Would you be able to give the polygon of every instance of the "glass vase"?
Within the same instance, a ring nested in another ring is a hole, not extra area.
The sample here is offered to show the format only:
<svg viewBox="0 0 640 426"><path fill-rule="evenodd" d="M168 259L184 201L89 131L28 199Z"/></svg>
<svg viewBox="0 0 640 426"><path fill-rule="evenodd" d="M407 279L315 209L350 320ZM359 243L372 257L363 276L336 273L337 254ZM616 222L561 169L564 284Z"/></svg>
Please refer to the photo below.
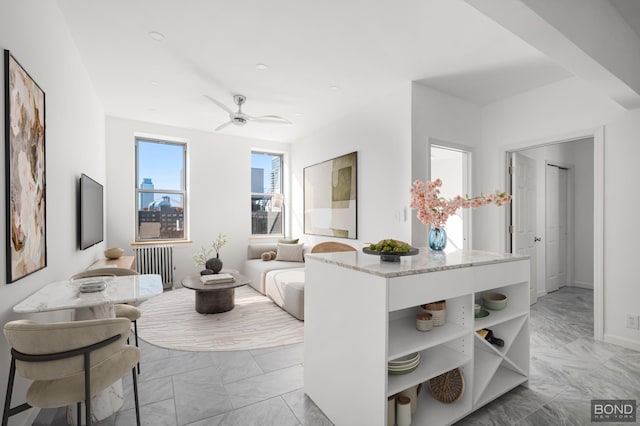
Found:
<svg viewBox="0 0 640 426"><path fill-rule="evenodd" d="M430 228L428 238L429 242L429 246L432 250L437 251L443 251L446 246L447 240L446 230L439 228Z"/></svg>

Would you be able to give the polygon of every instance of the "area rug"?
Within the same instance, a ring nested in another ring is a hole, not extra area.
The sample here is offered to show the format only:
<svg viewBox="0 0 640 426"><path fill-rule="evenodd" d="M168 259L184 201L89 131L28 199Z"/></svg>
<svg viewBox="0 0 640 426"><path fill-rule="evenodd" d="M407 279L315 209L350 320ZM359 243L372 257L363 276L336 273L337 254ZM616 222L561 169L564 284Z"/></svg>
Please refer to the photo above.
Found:
<svg viewBox="0 0 640 426"><path fill-rule="evenodd" d="M152 345L170 349L188 351L231 351L257 349L291 344L303 342L304 323L289 315L269 299L248 286L235 288L235 307L230 311L217 314L200 314L195 311L195 291L183 288L166 292L142 303L139 307L142 312L141 318L137 320L138 336Z"/></svg>

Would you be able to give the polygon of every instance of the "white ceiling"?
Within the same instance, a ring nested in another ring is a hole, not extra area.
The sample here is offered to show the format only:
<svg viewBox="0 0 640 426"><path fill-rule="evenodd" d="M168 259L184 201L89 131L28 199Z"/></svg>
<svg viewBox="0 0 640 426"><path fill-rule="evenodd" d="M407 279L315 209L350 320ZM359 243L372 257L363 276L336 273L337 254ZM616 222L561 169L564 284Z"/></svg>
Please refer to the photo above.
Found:
<svg viewBox="0 0 640 426"><path fill-rule="evenodd" d="M214 97L234 109L232 94L248 96L242 111L253 116L275 114L288 118L294 125L250 123L243 127L228 126L221 133L272 140L292 141L332 122L401 84L416 81L481 105L569 77L568 72L461 0L386 0L364 1L327 0L319 2L300 0L247 1L193 0L57 0L107 115L210 131L229 119L228 115L203 95ZM166 38L159 42L148 36L153 31L162 33ZM258 71L257 63L268 64L269 71Z"/></svg>
<svg viewBox="0 0 640 426"><path fill-rule="evenodd" d="M636 34L640 37L640 1L636 0L609 0L614 7L626 21Z"/></svg>

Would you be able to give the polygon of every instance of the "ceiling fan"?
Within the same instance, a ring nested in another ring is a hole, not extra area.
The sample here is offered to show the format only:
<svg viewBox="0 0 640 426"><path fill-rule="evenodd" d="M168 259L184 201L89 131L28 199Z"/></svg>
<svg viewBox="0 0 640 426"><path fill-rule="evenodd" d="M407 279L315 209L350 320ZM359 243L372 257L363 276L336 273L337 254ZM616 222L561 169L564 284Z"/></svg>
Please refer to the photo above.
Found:
<svg viewBox="0 0 640 426"><path fill-rule="evenodd" d="M230 120L222 124L215 129L215 131L221 130L231 124L238 126L244 126L248 121L252 121L264 123L269 123L292 124L290 121L282 117L275 115L267 115L255 117L248 115L241 111L242 106L246 101L246 97L243 95L233 95L234 102L238 107L238 111L235 112L221 102L207 95L203 95L217 105L229 114Z"/></svg>

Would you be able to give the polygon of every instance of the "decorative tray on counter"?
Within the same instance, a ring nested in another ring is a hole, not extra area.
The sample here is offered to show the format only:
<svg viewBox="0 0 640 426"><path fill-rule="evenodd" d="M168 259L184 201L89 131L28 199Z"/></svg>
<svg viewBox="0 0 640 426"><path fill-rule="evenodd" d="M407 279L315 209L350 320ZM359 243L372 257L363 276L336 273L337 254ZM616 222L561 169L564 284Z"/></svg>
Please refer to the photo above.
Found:
<svg viewBox="0 0 640 426"><path fill-rule="evenodd" d="M368 248L363 248L363 252L366 254L376 255L380 256L381 260L384 261L396 262L400 262L400 257L405 256L411 256L415 255L419 253L419 248L412 248L406 252L388 252L378 251L372 250Z"/></svg>
<svg viewBox="0 0 640 426"><path fill-rule="evenodd" d="M82 293L90 293L102 291L106 288L106 284L104 280L94 280L92 281L88 281L84 282L79 285L79 291Z"/></svg>

